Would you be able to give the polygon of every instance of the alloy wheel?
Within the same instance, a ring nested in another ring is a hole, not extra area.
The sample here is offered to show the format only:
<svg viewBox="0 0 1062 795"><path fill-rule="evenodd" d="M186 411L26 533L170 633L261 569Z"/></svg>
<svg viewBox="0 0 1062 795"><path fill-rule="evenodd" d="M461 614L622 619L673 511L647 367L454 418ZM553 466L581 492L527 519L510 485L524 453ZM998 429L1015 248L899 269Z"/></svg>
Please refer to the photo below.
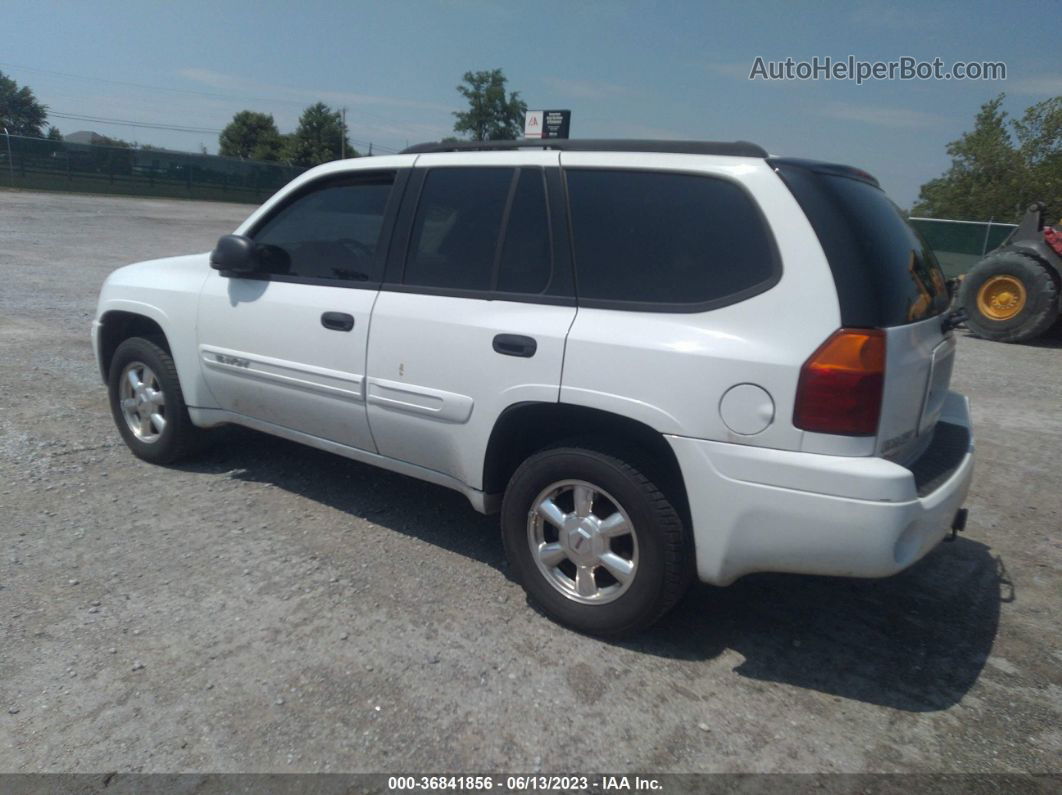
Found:
<svg viewBox="0 0 1062 795"><path fill-rule="evenodd" d="M583 604L601 604L613 601L626 592L635 579L638 563L638 545L634 527L628 514L614 498L598 486L582 480L564 480L552 484L543 490L534 501L527 522L527 536L533 558L539 570L553 587L567 598Z"/></svg>

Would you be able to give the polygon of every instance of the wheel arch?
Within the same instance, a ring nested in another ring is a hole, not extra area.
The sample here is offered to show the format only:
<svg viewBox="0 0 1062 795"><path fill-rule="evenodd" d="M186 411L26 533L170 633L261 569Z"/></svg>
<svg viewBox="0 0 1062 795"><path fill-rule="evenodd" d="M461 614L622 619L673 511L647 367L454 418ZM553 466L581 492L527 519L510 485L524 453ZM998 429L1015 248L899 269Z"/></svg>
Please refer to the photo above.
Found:
<svg viewBox="0 0 1062 795"><path fill-rule="evenodd" d="M632 447L642 456L636 463L650 469L646 473L671 500L684 520L688 521L688 501L680 467L674 452L661 432L644 423L625 416L599 409L563 403L522 402L508 406L499 416L494 425L485 450L483 469L483 490L488 495L499 495L503 493L512 475L522 462L535 452L565 439L599 437L611 446Z"/></svg>
<svg viewBox="0 0 1062 795"><path fill-rule="evenodd" d="M123 341L132 337L143 337L153 340L172 357L172 352L168 338L161 324L155 319L145 314L125 310L114 309L106 311L101 317L98 341L99 354L98 359L102 380L107 383L111 362L116 349Z"/></svg>

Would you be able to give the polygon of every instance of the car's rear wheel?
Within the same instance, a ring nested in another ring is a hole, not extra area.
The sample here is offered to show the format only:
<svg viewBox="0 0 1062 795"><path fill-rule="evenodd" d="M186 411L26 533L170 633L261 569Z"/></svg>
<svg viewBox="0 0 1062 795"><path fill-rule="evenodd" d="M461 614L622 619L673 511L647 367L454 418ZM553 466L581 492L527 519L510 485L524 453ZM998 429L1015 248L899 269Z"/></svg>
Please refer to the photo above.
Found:
<svg viewBox="0 0 1062 795"><path fill-rule="evenodd" d="M976 265L963 279L960 296L960 301L967 315L966 326L978 336L992 340L1006 342L1020 342L1035 338L1050 328L1058 317L1058 288L1048 269L1031 257L1012 251L990 256Z"/></svg>
<svg viewBox="0 0 1062 795"><path fill-rule="evenodd" d="M555 620L582 632L604 635L626 634L646 627L660 617L683 595L692 576L692 548L677 510L661 491L632 461L638 460L625 451L619 454L595 447L566 445L541 451L523 462L511 479L502 506L502 531L510 566L532 600Z"/></svg>
<svg viewBox="0 0 1062 795"><path fill-rule="evenodd" d="M172 463L197 449L203 432L191 423L177 376L175 364L166 350L151 340L137 337L125 340L116 349L111 362L108 381L110 404L113 418L123 439L134 454L147 461L160 464Z"/></svg>

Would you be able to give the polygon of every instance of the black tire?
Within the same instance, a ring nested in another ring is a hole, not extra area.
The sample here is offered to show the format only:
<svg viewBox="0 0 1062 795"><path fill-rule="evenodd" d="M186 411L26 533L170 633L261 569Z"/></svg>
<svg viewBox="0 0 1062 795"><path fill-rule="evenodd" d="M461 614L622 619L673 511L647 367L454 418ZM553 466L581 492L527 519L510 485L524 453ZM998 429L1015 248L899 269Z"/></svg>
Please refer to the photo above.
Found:
<svg viewBox="0 0 1062 795"><path fill-rule="evenodd" d="M137 457L154 464L171 464L200 449L205 432L193 425L188 415L174 362L168 353L154 341L145 338L135 337L123 341L116 350L111 361L108 382L109 400L113 419L125 443ZM165 397L165 426L154 441L147 442L139 439L125 418L121 403L121 381L128 366L135 363L144 364L152 370Z"/></svg>
<svg viewBox="0 0 1062 795"><path fill-rule="evenodd" d="M990 256L975 265L963 280L960 295L960 302L967 315L966 325L977 336L994 341L1007 342L1021 342L1035 338L1052 326L1059 316L1058 286L1048 268L1030 256L1011 251ZM1017 314L1005 319L996 319L982 313L978 300L979 292L989 280L1000 276L1008 276L1020 281L1026 295L1024 307Z"/></svg>
<svg viewBox="0 0 1062 795"><path fill-rule="evenodd" d="M593 635L616 636L637 632L655 622L681 598L691 582L694 570L692 542L674 505L634 462L640 457L636 450L615 450L591 441L576 441L548 448L531 456L514 472L504 496L501 515L503 540L511 570L532 601L554 620L575 630ZM528 523L536 500L549 486L568 480L586 481L610 496L628 515L637 544L637 563L631 582L619 596L603 604L583 604L562 593L540 569L530 547Z"/></svg>

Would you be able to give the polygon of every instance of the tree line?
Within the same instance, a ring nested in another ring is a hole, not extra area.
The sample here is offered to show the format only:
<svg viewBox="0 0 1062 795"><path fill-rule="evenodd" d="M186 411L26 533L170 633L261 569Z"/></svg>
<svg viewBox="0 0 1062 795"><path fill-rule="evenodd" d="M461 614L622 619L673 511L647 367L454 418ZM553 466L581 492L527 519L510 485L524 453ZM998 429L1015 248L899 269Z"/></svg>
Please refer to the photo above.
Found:
<svg viewBox="0 0 1062 795"><path fill-rule="evenodd" d="M307 167L343 157L358 157L359 153L350 145L341 113L320 102L306 108L294 133L280 134L272 114L247 110L239 111L219 136L219 151L221 155L274 162L285 162ZM468 104L468 110L455 112L454 132L466 135L472 140L513 140L520 136L527 107L517 92L506 92L507 79L501 69L467 72L457 90Z"/></svg>
<svg viewBox="0 0 1062 795"><path fill-rule="evenodd" d="M308 167L344 157L357 157L361 154L351 145L342 113L321 101L304 109L294 132L285 134L280 132L272 114L247 109L238 112L219 135L219 155ZM506 76L501 69L465 73L457 90L468 104L468 110L455 112L454 132L465 135L472 140L516 139L520 134L526 107L518 92L506 92ZM47 125L47 106L39 102L28 86L21 87L0 71L0 123L10 134L62 141L62 136L57 127ZM130 149L134 144L115 138L99 136L98 144Z"/></svg>
<svg viewBox="0 0 1062 795"><path fill-rule="evenodd" d="M341 113L319 101L305 109L301 115L295 132L281 135L271 114L247 110L239 111L219 135L219 155L269 162L281 162L303 167L309 167L344 157L358 157L359 153L352 147L347 136Z"/></svg>
<svg viewBox="0 0 1062 795"><path fill-rule="evenodd" d="M953 163L943 175L922 185L918 199L912 209L912 215L967 220L1018 222L1026 207L1034 201L1045 201L1049 218L1056 221L1062 214L1062 97L1054 97L1027 108L1021 118L1011 119L1001 107L1006 95L1001 94L982 105L974 120L974 128L946 146L946 150Z"/></svg>
<svg viewBox="0 0 1062 795"><path fill-rule="evenodd" d="M1054 97L1028 107L1020 118L1009 118L1002 106L1005 96L1001 94L985 103L975 117L973 129L945 146L952 163L944 174L923 184L911 214L965 220L1017 221L1031 201L1045 201L1052 217L1062 216L1062 97ZM350 144L342 114L319 101L304 110L293 133L281 134L272 115L251 110L238 111L219 136L219 153L226 156L309 167L345 156L354 157L361 155ZM501 69L466 72L456 89L468 107L454 112L454 133L472 141L518 139L527 107L517 91L506 91L507 79ZM47 110L26 86L20 87L0 71L0 122L12 134L63 140L55 126L46 128ZM111 145L129 147L129 143L116 139L104 139Z"/></svg>

